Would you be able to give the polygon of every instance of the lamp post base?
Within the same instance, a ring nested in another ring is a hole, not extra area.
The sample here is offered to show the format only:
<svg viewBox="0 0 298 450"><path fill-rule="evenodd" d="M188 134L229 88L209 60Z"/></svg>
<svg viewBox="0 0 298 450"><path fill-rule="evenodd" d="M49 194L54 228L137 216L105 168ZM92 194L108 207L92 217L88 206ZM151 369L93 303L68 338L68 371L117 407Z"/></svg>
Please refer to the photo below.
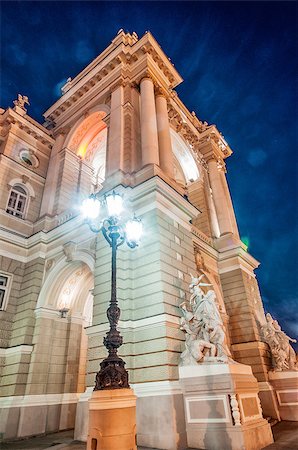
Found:
<svg viewBox="0 0 298 450"><path fill-rule="evenodd" d="M109 390L102 390L94 391L89 401L89 426L87 444L87 450L98 450L102 449L107 450L137 450L136 441L136 397L132 389L113 389Z"/></svg>

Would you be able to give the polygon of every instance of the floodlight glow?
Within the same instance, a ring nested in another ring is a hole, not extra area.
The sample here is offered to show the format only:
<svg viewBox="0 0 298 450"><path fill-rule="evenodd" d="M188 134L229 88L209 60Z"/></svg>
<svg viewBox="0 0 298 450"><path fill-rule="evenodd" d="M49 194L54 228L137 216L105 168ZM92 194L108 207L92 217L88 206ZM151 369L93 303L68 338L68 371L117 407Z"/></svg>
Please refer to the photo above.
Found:
<svg viewBox="0 0 298 450"><path fill-rule="evenodd" d="M93 195L91 195L91 196L83 201L81 210L85 218L94 219L99 216L100 208L100 203L98 199Z"/></svg>
<svg viewBox="0 0 298 450"><path fill-rule="evenodd" d="M123 200L121 195L114 192L113 190L113 193L106 196L106 202L108 210L109 217L115 216L119 216L121 213L123 209Z"/></svg>
<svg viewBox="0 0 298 450"><path fill-rule="evenodd" d="M140 240L142 233L142 224L141 220L135 217L134 218L128 221L125 229L127 241L130 242L138 243Z"/></svg>

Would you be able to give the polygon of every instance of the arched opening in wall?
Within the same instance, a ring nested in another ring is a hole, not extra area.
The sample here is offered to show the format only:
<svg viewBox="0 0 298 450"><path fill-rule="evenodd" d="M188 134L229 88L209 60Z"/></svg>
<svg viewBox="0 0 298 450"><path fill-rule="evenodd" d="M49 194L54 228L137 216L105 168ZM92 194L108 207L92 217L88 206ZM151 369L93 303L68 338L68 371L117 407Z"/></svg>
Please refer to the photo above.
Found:
<svg viewBox="0 0 298 450"><path fill-rule="evenodd" d="M47 332L51 337L48 346L48 365L45 365L45 384L43 393L76 393L85 391L85 386L88 340L85 328L92 324L93 302L93 289L94 285L93 274L88 265L80 260L67 263L65 261L57 266L45 281L37 307L37 330L47 327L51 329ZM57 311L57 315L53 315L50 319L44 317L43 311ZM34 361L45 360L45 355L34 354ZM35 337L36 342L42 342L44 338L43 333Z"/></svg>
<svg viewBox="0 0 298 450"><path fill-rule="evenodd" d="M173 153L174 157L174 176L177 183L186 186L196 181L200 178L200 174L197 163L190 148L177 132L170 128L170 133Z"/></svg>
<svg viewBox="0 0 298 450"><path fill-rule="evenodd" d="M106 115L106 112L100 111L95 111L78 124L72 133L67 146L69 149L73 151L92 167L93 171L92 180L89 181L93 187L93 190L96 191L100 189L105 178L106 164L107 134L107 125L103 120Z"/></svg>

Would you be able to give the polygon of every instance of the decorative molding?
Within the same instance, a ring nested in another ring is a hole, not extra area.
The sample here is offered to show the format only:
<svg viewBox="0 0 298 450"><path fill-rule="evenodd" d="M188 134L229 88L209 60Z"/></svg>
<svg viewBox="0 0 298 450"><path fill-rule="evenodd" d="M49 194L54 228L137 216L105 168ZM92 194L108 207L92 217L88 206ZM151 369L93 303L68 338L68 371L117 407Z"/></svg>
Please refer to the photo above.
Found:
<svg viewBox="0 0 298 450"><path fill-rule="evenodd" d="M298 404L298 392L297 388L295 389L290 389L276 390L276 393L279 405L282 406L297 406ZM283 402L281 398L281 394L292 393L296 394L297 401L292 402Z"/></svg>
<svg viewBox="0 0 298 450"><path fill-rule="evenodd" d="M80 395L79 393L62 393L60 394L52 394L32 395L16 396L4 397L0 397L0 408L6 409L7 408L27 407L38 406L52 405L59 404L64 404L77 403Z"/></svg>
<svg viewBox="0 0 298 450"><path fill-rule="evenodd" d="M0 348L0 357L6 357L13 356L17 354L31 354L33 350L33 346L32 345L28 345L22 344L21 345L13 347L4 348Z"/></svg>
<svg viewBox="0 0 298 450"><path fill-rule="evenodd" d="M119 320L118 328L123 330L143 328L142 329L152 328L154 326L161 326L166 325L175 327L179 327L179 318L171 315L165 314L161 314L156 316L140 319L133 321L132 320L124 321ZM93 325L86 328L86 333L88 336L96 334L101 334L105 332L110 328L108 322L103 324L97 325Z"/></svg>
<svg viewBox="0 0 298 450"><path fill-rule="evenodd" d="M208 395L204 396L194 396L185 398L185 404L187 423L230 423L229 408L228 409L227 396L225 395ZM208 413L208 417L201 418L197 418L191 417L190 403L199 403L200 401L203 402L214 401L218 401L222 402L224 409L225 416L221 418L209 418L210 410L206 411L206 416Z"/></svg>
<svg viewBox="0 0 298 450"><path fill-rule="evenodd" d="M241 424L241 416L238 403L236 394L230 394L230 403L235 427L236 426L240 426Z"/></svg>
<svg viewBox="0 0 298 450"><path fill-rule="evenodd" d="M246 394L242 393L244 394L238 394L238 402L240 410L242 421L243 423L254 420L261 419L263 418L262 411L260 407L259 399L257 393L253 394ZM244 408L242 403L243 399L248 399L250 398L255 399L256 405L258 412L257 414L254 414L250 416L247 416L244 411Z"/></svg>

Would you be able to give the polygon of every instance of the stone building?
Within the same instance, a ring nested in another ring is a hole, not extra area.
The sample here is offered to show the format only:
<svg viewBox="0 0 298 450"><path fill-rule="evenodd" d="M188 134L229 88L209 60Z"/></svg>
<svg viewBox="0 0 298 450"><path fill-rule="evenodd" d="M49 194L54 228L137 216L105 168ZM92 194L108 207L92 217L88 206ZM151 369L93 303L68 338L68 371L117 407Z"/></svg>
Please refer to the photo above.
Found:
<svg viewBox="0 0 298 450"><path fill-rule="evenodd" d="M185 432L183 401L178 378L178 362L184 343L184 334L179 328L179 304L187 297L191 273L205 274L205 279L215 290L234 359L250 366L258 381L264 414L279 418L279 406L268 376L271 363L267 344L262 341L259 328L264 322L264 311L254 270L259 266L240 239L226 176L226 160L233 152L216 127L200 121L194 112L189 112L174 90L183 80L152 35L148 32L142 37L120 31L107 48L80 73L64 85L61 97L44 114L45 122L42 126L27 114L25 97L19 96L14 107L0 111L0 215L1 219L0 278L0 340L1 432L4 439L40 434L75 427L77 439L86 439L87 428L86 419L87 403L101 359L107 354L102 341L108 328L106 310L110 295L110 248L101 236L95 237L80 215L80 203L92 192L107 192L115 189L124 195L127 211L135 211L142 219L145 232L140 246L135 250L120 248L118 259L118 298L122 313L119 327L125 341L120 351L129 371L130 383L138 396L137 425L139 443L173 450Z"/></svg>

